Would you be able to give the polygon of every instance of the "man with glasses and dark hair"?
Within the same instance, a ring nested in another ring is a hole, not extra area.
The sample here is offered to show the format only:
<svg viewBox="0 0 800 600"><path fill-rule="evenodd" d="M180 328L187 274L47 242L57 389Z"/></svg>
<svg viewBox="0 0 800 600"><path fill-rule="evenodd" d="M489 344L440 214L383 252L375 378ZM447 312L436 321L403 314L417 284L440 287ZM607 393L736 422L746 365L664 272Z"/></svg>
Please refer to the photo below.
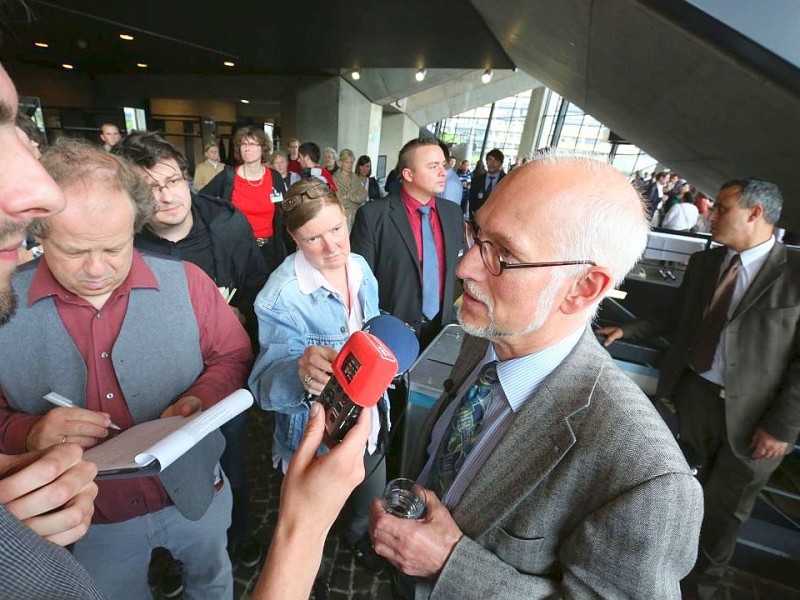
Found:
<svg viewBox="0 0 800 600"><path fill-rule="evenodd" d="M235 291L229 303L249 324L254 322L252 305L256 295L267 280L268 274L263 255L257 245L251 228L243 214L230 203L211 196L193 194L189 186L186 160L173 146L158 134L151 132L133 132L114 148L113 153L130 161L150 185L156 201L156 209L152 217L134 239L135 246L140 250L174 257L194 263L205 271L217 285L229 294ZM251 327L254 337L256 327Z"/></svg>
<svg viewBox="0 0 800 600"><path fill-rule="evenodd" d="M217 285L250 333L253 343L257 343L257 325L253 308L254 299L268 278L267 268L250 226L243 214L231 203L209 196L193 194L189 188L186 159L165 139L153 132L133 132L112 149L112 153L127 159L135 165L140 175L149 183L156 202L156 209L152 217L134 239L134 246L140 250L188 261L200 267ZM230 480L234 501L232 525L228 532L229 548L233 560L249 568L259 562L262 552L252 533L248 508L249 500L243 447L247 416L245 412L224 425L221 430L226 439L226 447L220 462ZM181 582L174 568L166 570L160 582L161 591L169 598L180 592Z"/></svg>
<svg viewBox="0 0 800 600"><path fill-rule="evenodd" d="M469 248L456 270L465 287L458 318L467 333L448 388L433 408L405 473L427 487L427 514L418 522L394 518L373 502L370 530L375 550L408 577L399 578L399 587L409 594L415 585L416 598L479 599L498 596L522 599L551 597L680 598L679 580L692 569L703 508L701 491L670 432L646 396L613 363L588 326L602 297L624 278L645 247L649 224L641 199L622 174L597 160L544 156L513 171L488 199L467 228ZM572 211L570 220L562 219L565 204Z"/></svg>

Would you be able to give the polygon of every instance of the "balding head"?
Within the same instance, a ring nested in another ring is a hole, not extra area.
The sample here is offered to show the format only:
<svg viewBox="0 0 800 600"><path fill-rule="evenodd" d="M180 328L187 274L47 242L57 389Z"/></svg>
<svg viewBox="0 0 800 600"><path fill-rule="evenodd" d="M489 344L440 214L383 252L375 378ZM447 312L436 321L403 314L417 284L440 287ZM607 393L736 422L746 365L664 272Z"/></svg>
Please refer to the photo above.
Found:
<svg viewBox="0 0 800 600"><path fill-rule="evenodd" d="M520 356L553 344L584 327L609 289L622 280L640 256L646 244L649 224L641 197L621 173L599 161L573 157L557 157L548 153L516 169L500 183L476 216L481 250L471 249L464 257L456 272L464 281L465 295L458 319L469 333L492 339L501 358ZM498 275L491 274L484 265L483 256L496 249L500 260L508 265L530 263L519 268L506 268ZM578 262L572 265L540 263Z"/></svg>
<svg viewBox="0 0 800 600"><path fill-rule="evenodd" d="M531 241L542 238L552 242L555 253L553 260L589 260L610 270L616 285L621 282L641 255L646 245L649 225L645 206L639 194L622 173L605 163L589 158L543 154L513 171L501 182L503 194L489 198L480 211L479 222L489 218L493 211L509 215L509 223L519 224L519 237L530 237ZM572 273L580 272L584 267L571 268Z"/></svg>

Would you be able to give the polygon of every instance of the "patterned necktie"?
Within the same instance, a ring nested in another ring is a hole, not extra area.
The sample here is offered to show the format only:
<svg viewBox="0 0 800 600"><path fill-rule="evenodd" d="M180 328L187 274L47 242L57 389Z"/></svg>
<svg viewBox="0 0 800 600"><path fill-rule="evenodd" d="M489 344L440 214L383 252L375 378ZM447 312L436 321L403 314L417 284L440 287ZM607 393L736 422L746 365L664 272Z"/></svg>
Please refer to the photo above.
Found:
<svg viewBox="0 0 800 600"><path fill-rule="evenodd" d="M417 208L421 215L422 259L422 311L425 317L432 320L439 312L440 299L439 294L439 260L430 220L431 205L424 205Z"/></svg>
<svg viewBox="0 0 800 600"><path fill-rule="evenodd" d="M491 361L483 366L455 412L449 426L444 435L442 443L428 479L430 487L441 499L449 488L472 448L484 417L486 408L491 397L492 386L498 382L497 369L497 361Z"/></svg>
<svg viewBox="0 0 800 600"><path fill-rule="evenodd" d="M714 356L722 330L727 321L732 298L741 264L740 254L735 254L731 259L729 264L721 275L710 304L702 322L697 342L691 356L690 365L696 373L704 373L711 368Z"/></svg>

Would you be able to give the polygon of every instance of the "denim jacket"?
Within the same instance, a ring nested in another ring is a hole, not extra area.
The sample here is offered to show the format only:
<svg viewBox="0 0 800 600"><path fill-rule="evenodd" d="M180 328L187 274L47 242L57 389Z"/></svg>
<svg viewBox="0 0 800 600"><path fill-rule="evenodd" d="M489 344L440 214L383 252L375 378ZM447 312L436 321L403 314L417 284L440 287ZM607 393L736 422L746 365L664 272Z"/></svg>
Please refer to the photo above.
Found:
<svg viewBox="0 0 800 600"><path fill-rule="evenodd" d="M258 319L259 340L261 349L248 382L256 401L262 409L275 411L275 419L273 455L287 461L298 447L308 419L309 405L298 371L298 361L307 346L322 345L340 349L349 336L344 304L338 297L321 287L309 294L300 291L295 269L295 254L291 254L272 274L255 301L255 312ZM365 321L379 314L377 280L363 258L352 252L348 257L363 270L363 278L358 294Z"/></svg>

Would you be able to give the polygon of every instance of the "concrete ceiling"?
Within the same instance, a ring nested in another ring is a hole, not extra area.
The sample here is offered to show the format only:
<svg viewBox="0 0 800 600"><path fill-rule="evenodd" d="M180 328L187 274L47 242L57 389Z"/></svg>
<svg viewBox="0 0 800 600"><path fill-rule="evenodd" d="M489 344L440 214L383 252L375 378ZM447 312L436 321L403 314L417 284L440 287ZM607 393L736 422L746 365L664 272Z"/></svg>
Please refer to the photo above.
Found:
<svg viewBox="0 0 800 600"><path fill-rule="evenodd" d="M514 63L644 150L712 194L727 178L755 176L779 183L787 200L781 225L800 231L800 178L795 176L800 159L800 102L798 70L684 2L648 0L526 0L472 0Z"/></svg>
<svg viewBox="0 0 800 600"><path fill-rule="evenodd" d="M75 63L77 72L92 77L141 72L134 63L147 62L147 73L164 78L210 76L217 82L235 73L241 77L334 75L358 66L365 75L357 86L373 102L385 104L404 96L415 109L415 121L429 121L442 112L484 100L490 89L468 92L465 83L490 66L498 73L517 67L565 97L705 190L713 191L728 177L755 176L778 182L788 199L782 225L800 231L800 179L794 176L800 152L800 78L796 67L702 11L703 0L591 0L449 0L443 3L426 0L309 0L293 5L256 2L202 3L189 0L114 2L103 0L29 0L37 18L29 25L25 15L5 16L3 60L54 68L66 59ZM430 69L424 85L414 83L412 74L421 65ZM135 34L134 42L122 42L117 35L127 29ZM47 50L33 47L34 39L45 39L52 44ZM464 90L469 102L454 100L455 90ZM238 65L231 70L220 63L231 58ZM260 87L269 96L267 79ZM751 0L729 0L738 6ZM225 84L214 88L224 95Z"/></svg>
<svg viewBox="0 0 800 600"><path fill-rule="evenodd" d="M33 20L22 10L3 16L6 27L3 46L4 60L55 67L68 60L82 73L137 73L136 62L147 63L148 73L185 74L335 74L341 68L408 68L433 67L449 69L510 68L514 66L470 2L463 0L432 1L426 0L308 0L297 2L234 1L230 2L198 2L194 0L145 0L110 2L106 0L27 0L33 11ZM37 48L32 43L38 39L51 45L48 49ZM449 43L455 34L470 43L462 44ZM119 39L119 33L131 34L135 39L127 42ZM230 68L223 66L223 60L232 60L237 66Z"/></svg>

